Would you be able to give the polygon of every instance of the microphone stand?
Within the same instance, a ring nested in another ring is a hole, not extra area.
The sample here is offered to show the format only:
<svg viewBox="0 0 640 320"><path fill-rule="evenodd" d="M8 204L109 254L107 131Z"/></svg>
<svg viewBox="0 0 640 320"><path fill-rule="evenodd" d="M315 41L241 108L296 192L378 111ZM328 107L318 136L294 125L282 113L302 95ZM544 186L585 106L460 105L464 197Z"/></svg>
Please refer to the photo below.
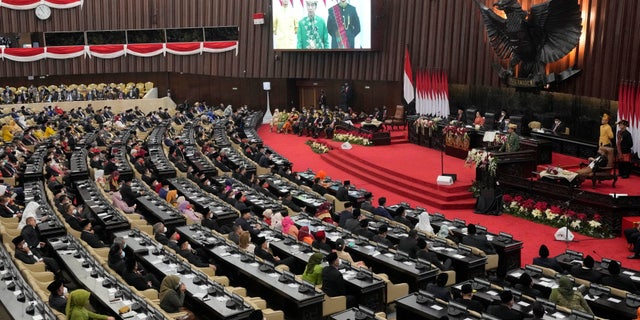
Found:
<svg viewBox="0 0 640 320"><path fill-rule="evenodd" d="M569 229L570 221L567 217L565 225L565 235L564 240L558 240L565 242L566 246L566 249L570 248L569 247L569 243L572 242L580 242L577 240L573 239L569 240ZM566 210L569 210L570 205L576 198L584 193L584 190L581 191L577 193L573 193L570 199L563 203Z"/></svg>

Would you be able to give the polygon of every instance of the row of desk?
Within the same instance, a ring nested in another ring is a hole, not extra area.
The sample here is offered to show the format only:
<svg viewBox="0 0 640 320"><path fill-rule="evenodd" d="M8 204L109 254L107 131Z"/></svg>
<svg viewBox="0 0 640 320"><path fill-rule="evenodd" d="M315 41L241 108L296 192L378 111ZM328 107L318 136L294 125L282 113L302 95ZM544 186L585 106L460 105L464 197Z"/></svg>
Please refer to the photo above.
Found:
<svg viewBox="0 0 640 320"><path fill-rule="evenodd" d="M105 231L108 233L131 228L126 216L125 218L122 213L113 207L110 200L106 199L93 180L88 179L74 181L77 193L80 198L85 205L85 209L90 210L91 215L96 221L98 223L103 226Z"/></svg>
<svg viewBox="0 0 640 320"><path fill-rule="evenodd" d="M158 222L162 222L167 228L177 227L186 224L186 219L176 208L169 204L168 204L166 200L159 197L158 194L147 188L144 182L133 178L131 186L133 191L141 194L136 200L138 205L137 208L141 210L147 219L151 224Z"/></svg>
<svg viewBox="0 0 640 320"><path fill-rule="evenodd" d="M371 242L367 239L354 235L345 230L339 229L329 224L323 223L316 219L308 217L304 215L293 217L295 223L298 228L305 226L309 227L310 231L314 233L320 230L324 230L327 238L332 244L340 238L344 240L347 245L345 250L350 253L355 261L363 261L375 272L387 274L392 282L397 283L407 282L410 285L410 291L415 291L421 288L425 289L429 282L433 282L438 272L437 268L431 268L429 264L418 264L416 260L408 257L409 256L398 257L388 251L388 249ZM475 263L485 262L486 258L471 261Z"/></svg>
<svg viewBox="0 0 640 320"><path fill-rule="evenodd" d="M53 312L45 302L41 300L40 296L34 292L30 284L26 282L17 266L13 262L8 251L0 244L0 304L12 320L22 320L26 319L41 320L53 320L57 319Z"/></svg>
<svg viewBox="0 0 640 320"><path fill-rule="evenodd" d="M187 302L192 305L192 310L200 317L219 319L246 319L253 310L243 299L224 289L220 284L213 281L199 271L194 269L186 262L172 253L163 249L161 245L147 235L136 230L117 232L114 236L123 238L125 242L133 251L138 259L148 271L152 272L161 279L168 275L178 275L187 288Z"/></svg>
<svg viewBox="0 0 640 320"><path fill-rule="evenodd" d="M305 191L297 185L279 176L272 174L266 174L258 176L259 179L268 183L268 190L275 196L280 198L284 197L288 194L292 194L292 199L296 205L307 208L306 212L313 214L315 213L320 205L327 201L324 197L320 197L315 193Z"/></svg>
<svg viewBox="0 0 640 320"><path fill-rule="evenodd" d="M521 251L523 247L523 242L512 238L511 235L502 232L498 234L487 232L486 228L480 225L476 225L478 234L485 234L499 256L499 265L505 270L517 269L521 266ZM440 213L430 214L430 222L436 234L442 226L446 226L458 237L466 236L466 222L460 219L448 220ZM393 215L397 215L395 214L402 205L405 209L406 217L414 224L418 222L418 216L426 210L422 208L412 208L406 205L400 204L396 204L385 208Z"/></svg>
<svg viewBox="0 0 640 320"><path fill-rule="evenodd" d="M280 280L282 273L266 263L258 262L252 253L245 253L236 246L228 243L221 238L215 236L209 229L196 226L184 226L177 228L177 231L194 245L204 248L214 259L220 263L219 270L226 273L231 279L235 279L238 285L245 287L251 294L265 298L272 308L283 310L287 316L293 319L322 319L322 303L324 299L324 294L315 290L304 292L299 291L300 286L305 284L289 277L286 282Z"/></svg>
<svg viewBox="0 0 640 320"><path fill-rule="evenodd" d="M194 207L196 211L205 214L210 210L212 211L215 219L219 225L232 225L235 220L239 215L236 209L218 198L204 191L191 181L185 178L172 178L167 180L172 189L176 189L180 195L184 196Z"/></svg>
<svg viewBox="0 0 640 320"><path fill-rule="evenodd" d="M91 298L105 309L110 310L110 314L119 319L126 319L130 318L141 319L164 319L163 313L149 304L142 297L135 295L126 283L121 283L98 263L95 259L76 239L71 236L64 236L62 237L49 239L49 242L55 250L54 251L59 261L61 261L69 272L82 287L92 293ZM131 310L124 314L119 314L120 309L128 306Z"/></svg>
<svg viewBox="0 0 640 320"><path fill-rule="evenodd" d="M64 225L57 216L47 200L47 197L44 185L42 181L28 181L24 183L24 191L25 203L28 204L35 201L39 206L35 213L38 221L38 228L42 237L47 238L60 235L65 234L66 230ZM45 221L41 220L46 217Z"/></svg>
<svg viewBox="0 0 640 320"><path fill-rule="evenodd" d="M265 209L271 209L273 213L280 212L284 215L287 213L287 209L280 203L274 199L263 194L255 190L232 178L226 177L215 177L212 181L218 188L225 188L225 182L228 180L232 182L232 188L234 192L242 191L246 199L246 203L248 207L252 207L255 213L261 216Z"/></svg>

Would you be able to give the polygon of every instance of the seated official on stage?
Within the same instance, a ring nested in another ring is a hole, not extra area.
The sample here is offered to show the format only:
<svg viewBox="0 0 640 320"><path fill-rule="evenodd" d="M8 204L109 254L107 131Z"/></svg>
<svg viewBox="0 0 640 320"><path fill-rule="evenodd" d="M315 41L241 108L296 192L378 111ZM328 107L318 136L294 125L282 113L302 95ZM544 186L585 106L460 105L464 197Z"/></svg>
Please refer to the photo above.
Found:
<svg viewBox="0 0 640 320"><path fill-rule="evenodd" d="M559 117L555 117L554 119L554 123L551 129L551 132L555 134L565 134L566 132L566 128L565 124L561 121Z"/></svg>
<svg viewBox="0 0 640 320"><path fill-rule="evenodd" d="M600 147L597 152L596 157L592 157L588 158L589 164L578 170L576 172L579 176L584 178L589 176L599 168L607 166L608 160L604 147Z"/></svg>

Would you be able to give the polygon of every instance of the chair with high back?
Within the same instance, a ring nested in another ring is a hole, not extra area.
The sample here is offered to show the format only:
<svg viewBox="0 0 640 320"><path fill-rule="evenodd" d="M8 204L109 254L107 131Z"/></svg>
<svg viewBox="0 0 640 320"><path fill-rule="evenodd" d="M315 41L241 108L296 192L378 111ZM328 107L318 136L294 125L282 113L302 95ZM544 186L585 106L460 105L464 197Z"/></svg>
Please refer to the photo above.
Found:
<svg viewBox="0 0 640 320"><path fill-rule="evenodd" d="M332 204L333 209L334 207L334 212L338 213L344 211L345 209L345 205L346 201L341 201L339 200L334 196L328 193L323 195L325 199Z"/></svg>
<svg viewBox="0 0 640 320"><path fill-rule="evenodd" d="M147 290L140 291L141 295L155 303L159 304L160 302L158 291L155 289L145 289Z"/></svg>
<svg viewBox="0 0 640 320"><path fill-rule="evenodd" d="M379 273L375 275L382 279L386 282L386 299L385 304L388 305L392 303L397 299L401 297L406 296L409 292L409 285L406 283L401 283L395 284L390 281L387 274Z"/></svg>
<svg viewBox="0 0 640 320"><path fill-rule="evenodd" d="M618 178L616 172L616 164L614 151L614 147L601 147L604 151L608 161L606 167L598 167L594 168L593 172L586 178L592 180L592 188L596 188L596 181L601 182L605 180L613 180L612 187L616 188L615 187Z"/></svg>
<svg viewBox="0 0 640 320"><path fill-rule="evenodd" d="M397 105L395 111L395 113L390 117L384 120L385 127L386 126L391 126L392 128L398 126L406 127L405 113L404 106L402 105Z"/></svg>
<svg viewBox="0 0 640 320"><path fill-rule="evenodd" d="M542 128L542 124L538 121L531 121L530 123L529 121L528 127L531 129L540 129Z"/></svg>
<svg viewBox="0 0 640 320"><path fill-rule="evenodd" d="M330 297L325 294L325 298L323 302L323 317L327 317L332 314L346 310L346 296L340 296Z"/></svg>
<svg viewBox="0 0 640 320"><path fill-rule="evenodd" d="M152 82L146 82L145 85L145 91L148 91L154 88L154 83Z"/></svg>

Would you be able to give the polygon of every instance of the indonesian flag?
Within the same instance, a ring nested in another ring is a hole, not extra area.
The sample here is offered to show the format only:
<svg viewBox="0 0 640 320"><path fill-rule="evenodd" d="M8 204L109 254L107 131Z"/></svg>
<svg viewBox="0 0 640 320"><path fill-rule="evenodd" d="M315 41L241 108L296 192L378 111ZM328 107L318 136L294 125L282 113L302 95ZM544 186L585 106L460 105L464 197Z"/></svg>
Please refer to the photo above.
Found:
<svg viewBox="0 0 640 320"><path fill-rule="evenodd" d="M412 71L409 53L408 48L405 48L404 68L403 85L403 95L406 103L409 104L414 100L415 96Z"/></svg>
<svg viewBox="0 0 640 320"><path fill-rule="evenodd" d="M264 24L264 13L254 13L253 15L253 19L254 25L259 25Z"/></svg>

